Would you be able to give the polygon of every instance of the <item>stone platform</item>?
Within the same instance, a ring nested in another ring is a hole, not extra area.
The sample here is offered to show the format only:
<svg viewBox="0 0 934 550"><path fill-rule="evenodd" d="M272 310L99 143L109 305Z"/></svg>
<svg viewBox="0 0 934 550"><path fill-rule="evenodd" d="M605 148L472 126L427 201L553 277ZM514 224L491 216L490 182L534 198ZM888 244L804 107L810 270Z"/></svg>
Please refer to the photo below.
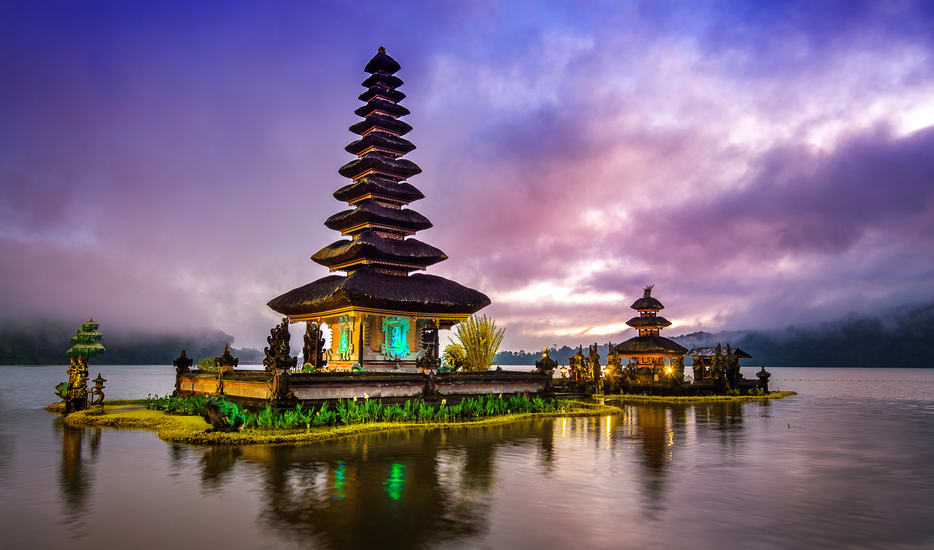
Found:
<svg viewBox="0 0 934 550"><path fill-rule="evenodd" d="M237 370L221 374L194 370L187 373L177 374L176 393L182 396L223 394L226 399L249 405L259 405L272 402L282 405L298 403L318 403L343 399L379 399L388 402L419 398L434 401L442 399L456 401L462 398L493 394L512 395L516 394L547 395L549 390L546 376L540 374L502 371L456 374L435 374L368 372L305 373L289 374L277 381L272 372Z"/></svg>

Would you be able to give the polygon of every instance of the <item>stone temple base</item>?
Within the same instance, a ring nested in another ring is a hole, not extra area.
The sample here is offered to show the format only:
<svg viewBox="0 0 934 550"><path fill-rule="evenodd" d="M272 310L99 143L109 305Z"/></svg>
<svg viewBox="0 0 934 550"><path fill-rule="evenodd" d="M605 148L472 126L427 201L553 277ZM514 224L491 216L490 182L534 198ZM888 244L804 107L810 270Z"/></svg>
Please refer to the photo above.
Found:
<svg viewBox="0 0 934 550"><path fill-rule="evenodd" d="M199 395L222 395L228 400L259 406L272 402L282 405L293 405L299 402L315 403L340 399L367 398L388 401L424 398L428 400L455 399L493 394L512 395L516 394L545 395L549 392L547 376L534 373L493 371L484 373L427 375L415 373L340 372L288 374L286 384L280 379L277 386L272 373L264 371L234 371L228 374L207 373L196 370L177 375L177 393L182 396Z"/></svg>

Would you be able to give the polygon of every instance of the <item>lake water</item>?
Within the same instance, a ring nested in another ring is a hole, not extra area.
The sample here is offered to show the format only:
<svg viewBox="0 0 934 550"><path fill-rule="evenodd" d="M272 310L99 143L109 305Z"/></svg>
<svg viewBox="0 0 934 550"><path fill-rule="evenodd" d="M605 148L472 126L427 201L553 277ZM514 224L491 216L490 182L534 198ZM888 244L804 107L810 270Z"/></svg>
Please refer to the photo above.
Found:
<svg viewBox="0 0 934 550"><path fill-rule="evenodd" d="M367 435L296 447L197 447L167 444L150 432L69 428L41 408L54 399L50 389L64 378L64 367L0 367L0 534L3 548L672 548L934 548L934 369L772 369L772 387L800 392L798 396L770 402L627 406L623 415L594 418L564 418L516 422L499 426ZM91 375L104 374L108 399L171 392L174 378L172 367L91 366Z"/></svg>

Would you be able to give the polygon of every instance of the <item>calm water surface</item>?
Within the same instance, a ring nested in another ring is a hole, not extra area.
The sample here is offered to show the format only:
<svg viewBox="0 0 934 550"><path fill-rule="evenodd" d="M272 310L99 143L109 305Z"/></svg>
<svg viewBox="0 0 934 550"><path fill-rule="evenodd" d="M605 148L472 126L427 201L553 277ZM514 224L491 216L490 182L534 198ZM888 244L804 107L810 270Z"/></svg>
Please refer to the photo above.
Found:
<svg viewBox="0 0 934 550"><path fill-rule="evenodd" d="M166 444L150 432L69 428L40 408L52 400L51 387L64 378L64 367L0 367L0 539L4 548L355 548L802 548L934 548L934 369L773 369L773 387L797 391L799 396L773 402L632 406L618 416L524 421L496 427L425 430L354 437L326 443L294 447L195 447ZM102 371L109 399L172 391L172 367L91 366L92 376Z"/></svg>

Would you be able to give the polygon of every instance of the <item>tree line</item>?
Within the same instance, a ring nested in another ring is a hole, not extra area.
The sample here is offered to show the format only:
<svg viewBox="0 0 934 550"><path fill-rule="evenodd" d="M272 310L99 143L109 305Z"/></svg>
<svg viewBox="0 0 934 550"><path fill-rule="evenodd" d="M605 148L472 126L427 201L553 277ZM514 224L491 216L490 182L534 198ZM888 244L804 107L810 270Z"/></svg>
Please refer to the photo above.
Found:
<svg viewBox="0 0 934 550"><path fill-rule="evenodd" d="M200 330L182 334L129 331L114 328L109 331L106 325L102 325L103 341L106 351L97 361L108 364L171 364L183 348L195 360L219 356L223 351L225 344L234 342L234 337L219 330ZM56 320L0 323L0 365L63 365L69 363L64 351L70 346L70 340L80 323L68 323ZM241 363L261 362L263 355L261 350L250 348L232 349L232 354L240 358Z"/></svg>

